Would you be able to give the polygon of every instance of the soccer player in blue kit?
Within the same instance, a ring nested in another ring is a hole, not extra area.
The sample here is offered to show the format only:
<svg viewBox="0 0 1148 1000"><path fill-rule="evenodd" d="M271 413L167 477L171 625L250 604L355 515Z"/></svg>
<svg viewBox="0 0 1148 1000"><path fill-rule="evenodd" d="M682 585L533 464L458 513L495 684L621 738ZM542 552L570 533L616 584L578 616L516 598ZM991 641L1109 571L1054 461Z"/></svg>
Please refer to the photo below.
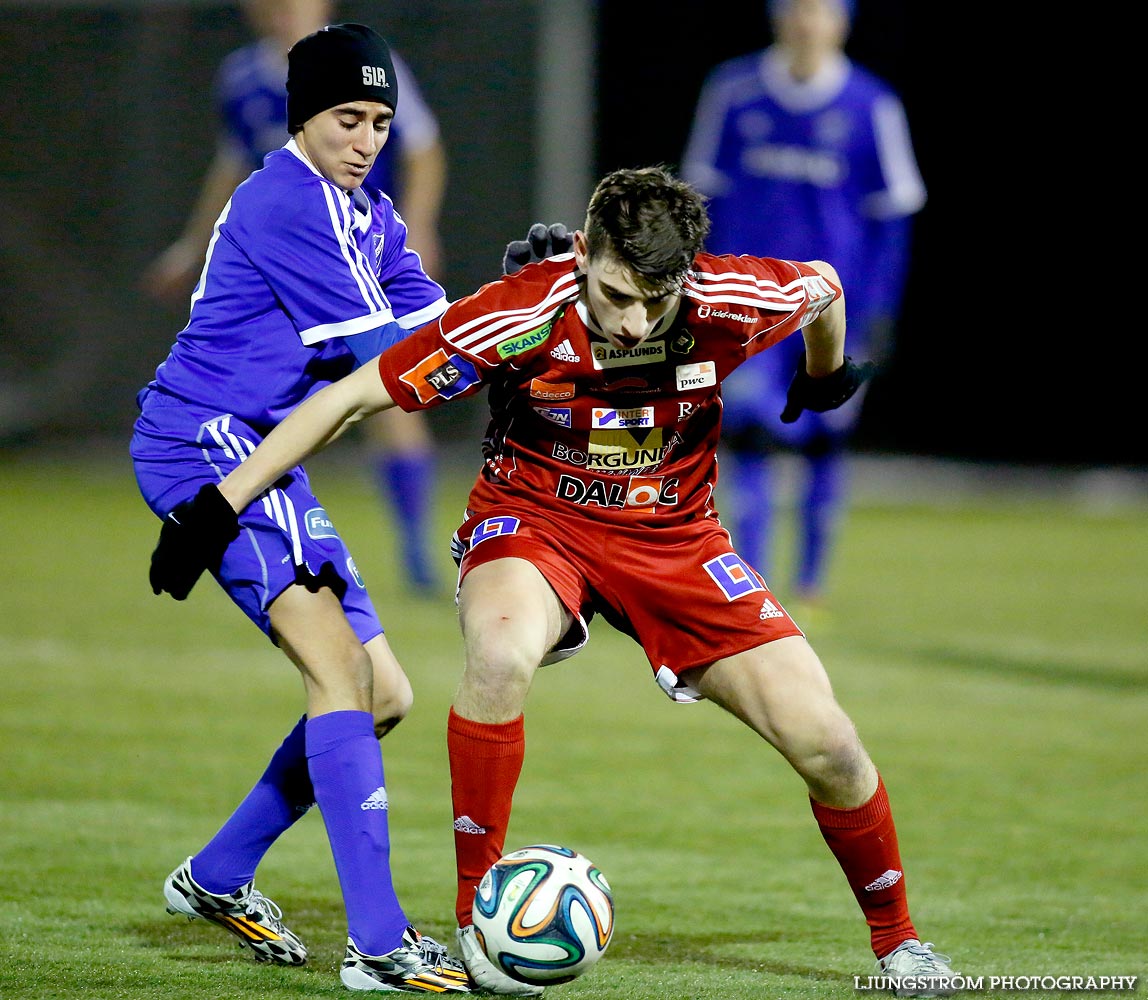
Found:
<svg viewBox="0 0 1148 1000"><path fill-rule="evenodd" d="M198 277L217 216L238 184L262 165L265 155L282 146L286 127L286 95L287 51L294 41L331 22L334 4L326 0L243 0L242 9L257 39L229 54L220 67L214 89L221 130L213 158L181 235L155 259L145 275L145 288L158 299L183 304ZM445 185L446 162L437 120L421 94L410 70L396 53L391 55L399 88L403 91L403 112L393 121L387 146L376 159L367 181L393 197L408 229L408 244L419 253L425 272L438 278L442 258L437 224ZM408 582L418 591L431 592L437 583L428 544L436 477L435 442L426 416L395 411L364 425L376 481L397 517L396 538Z"/></svg>
<svg viewBox="0 0 1148 1000"><path fill-rule="evenodd" d="M879 360L887 350L900 302L908 260L911 216L923 206L926 193L917 167L901 102L886 84L844 56L856 0L769 0L768 7L777 42L771 48L721 64L709 76L700 95L681 173L710 198L710 251L832 261L848 291L848 352L853 358ZM863 390L843 407L824 413L783 413L788 383L800 364L801 339L791 338L739 368L723 385L723 488L732 502L731 531L740 552L769 579L773 452L790 451L801 455L794 595L811 612L823 595L828 554L847 493L846 446L861 414Z"/></svg>
<svg viewBox="0 0 1148 1000"><path fill-rule="evenodd" d="M288 142L237 188L216 222L187 325L139 398L141 410L130 446L138 483L150 509L173 524L201 489L224 478L300 401L443 312L447 298L405 243L406 229L387 196L364 182L387 137L399 90L386 41L362 24L331 25L301 39L290 50L287 82ZM316 802L324 819L347 914L348 941L340 979L349 989L469 993L465 969L411 926L394 892L389 861L388 799L378 739L410 709L411 691L347 549L311 488L303 469L285 475L246 513L226 547L209 560L211 570L230 597L296 665L304 681L306 712L274 753L261 779L212 839L166 878L163 891L170 911L214 921L233 933L261 960L294 965L306 961L306 948L271 901L253 888L254 870L273 842ZM194 577L172 594L186 598Z"/></svg>

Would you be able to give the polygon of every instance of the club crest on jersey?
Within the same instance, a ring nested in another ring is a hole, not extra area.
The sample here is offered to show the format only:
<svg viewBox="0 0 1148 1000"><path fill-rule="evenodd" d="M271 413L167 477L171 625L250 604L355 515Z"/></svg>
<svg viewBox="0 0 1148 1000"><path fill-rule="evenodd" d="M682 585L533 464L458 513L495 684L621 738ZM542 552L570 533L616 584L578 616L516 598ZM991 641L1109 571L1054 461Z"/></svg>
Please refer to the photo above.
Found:
<svg viewBox="0 0 1148 1000"><path fill-rule="evenodd" d="M550 383L538 378L533 378L530 385L530 396L535 399L546 401L555 401L573 399L575 394L573 383Z"/></svg>
<svg viewBox="0 0 1148 1000"><path fill-rule="evenodd" d="M512 516L495 516L482 521L472 532L470 540L470 547L473 548L482 542L496 536L516 534L520 526L520 519Z"/></svg>
<svg viewBox="0 0 1148 1000"><path fill-rule="evenodd" d="M593 343L591 347L594 368L600 370L609 368L639 365L664 361L666 357L666 344L660 340L641 344L632 349L616 348L609 344Z"/></svg>
<svg viewBox="0 0 1148 1000"><path fill-rule="evenodd" d="M373 245L373 255L376 268L379 266L383 251L384 235L380 233L372 235Z"/></svg>
<svg viewBox="0 0 1148 1000"><path fill-rule="evenodd" d="M447 400L462 393L480 381L477 371L471 363L456 354L448 356L441 347L400 376L400 380L412 388L421 403L426 404L437 396Z"/></svg>
<svg viewBox="0 0 1148 1000"><path fill-rule="evenodd" d="M304 517L305 528L308 536L314 539L327 538L337 538L338 536L332 521L323 507L316 507L307 511Z"/></svg>
<svg viewBox="0 0 1148 1000"><path fill-rule="evenodd" d="M712 386L717 384L715 364L711 361L701 362L676 366L675 372L677 389L681 391Z"/></svg>
<svg viewBox="0 0 1148 1000"><path fill-rule="evenodd" d="M710 560L702 566L730 602L748 594L766 590L764 583L757 573L734 552L730 552Z"/></svg>
<svg viewBox="0 0 1148 1000"><path fill-rule="evenodd" d="M594 407L591 412L591 427L597 429L620 429L638 427L652 427L654 422L654 406L644 406L631 408L617 409Z"/></svg>
<svg viewBox="0 0 1148 1000"><path fill-rule="evenodd" d="M572 428L572 410L567 407L537 407L533 407L534 411L544 418L554 423L567 428Z"/></svg>
<svg viewBox="0 0 1148 1000"><path fill-rule="evenodd" d="M682 355L686 355L692 350L695 345L695 338L688 330L684 330L673 337L669 344L669 349L671 353Z"/></svg>
<svg viewBox="0 0 1148 1000"><path fill-rule="evenodd" d="M497 346L497 352L500 357L507 358L526 352L546 341L551 331L552 323L548 322L542 326L519 337L504 341Z"/></svg>

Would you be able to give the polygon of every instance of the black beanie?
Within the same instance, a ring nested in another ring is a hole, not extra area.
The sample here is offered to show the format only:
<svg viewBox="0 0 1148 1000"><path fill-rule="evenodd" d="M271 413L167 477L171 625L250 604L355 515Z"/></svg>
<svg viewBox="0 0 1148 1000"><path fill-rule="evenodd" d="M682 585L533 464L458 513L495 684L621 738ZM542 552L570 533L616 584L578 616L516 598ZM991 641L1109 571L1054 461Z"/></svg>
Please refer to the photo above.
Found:
<svg viewBox="0 0 1148 1000"><path fill-rule="evenodd" d="M369 27L354 22L327 26L297 41L288 52L287 105L288 131L294 135L313 116L343 103L354 101L369 101L387 104L394 112L397 106L397 82L389 49L385 40Z"/></svg>

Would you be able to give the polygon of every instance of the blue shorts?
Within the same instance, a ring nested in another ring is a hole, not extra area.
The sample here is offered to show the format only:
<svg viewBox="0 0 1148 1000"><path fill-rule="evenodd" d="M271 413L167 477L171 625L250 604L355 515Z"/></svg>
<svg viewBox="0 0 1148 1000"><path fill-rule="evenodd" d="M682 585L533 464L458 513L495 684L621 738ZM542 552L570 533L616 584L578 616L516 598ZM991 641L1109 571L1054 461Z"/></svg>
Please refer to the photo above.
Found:
<svg viewBox="0 0 1148 1000"><path fill-rule="evenodd" d="M303 467L294 468L239 514L240 534L225 552L216 580L246 615L272 639L268 608L279 595L303 575L318 576L326 563L347 584L340 603L356 636L363 644L384 631L347 547L312 491ZM130 450L139 487L146 503L161 519L181 501L193 498L203 484L217 483L258 446L262 436L238 418L184 402L158 390L144 390L139 397L141 413L135 424Z"/></svg>

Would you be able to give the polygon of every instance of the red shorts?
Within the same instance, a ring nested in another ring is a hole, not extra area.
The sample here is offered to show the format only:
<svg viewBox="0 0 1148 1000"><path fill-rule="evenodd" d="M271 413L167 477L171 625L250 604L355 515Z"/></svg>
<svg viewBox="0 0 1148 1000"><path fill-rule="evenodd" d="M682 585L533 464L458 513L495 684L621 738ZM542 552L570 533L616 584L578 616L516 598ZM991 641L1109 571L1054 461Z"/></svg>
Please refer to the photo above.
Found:
<svg viewBox="0 0 1148 1000"><path fill-rule="evenodd" d="M678 679L681 673L783 637L803 634L773 596L761 576L734 552L728 532L714 519L703 519L664 528L602 524L577 513L569 517L555 511L506 503L469 516L456 535L464 547L460 579L474 567L501 558L520 558L535 565L578 621L546 662L572 655L586 642L585 625L596 613L641 644L660 686L676 701L694 701L700 696Z"/></svg>

